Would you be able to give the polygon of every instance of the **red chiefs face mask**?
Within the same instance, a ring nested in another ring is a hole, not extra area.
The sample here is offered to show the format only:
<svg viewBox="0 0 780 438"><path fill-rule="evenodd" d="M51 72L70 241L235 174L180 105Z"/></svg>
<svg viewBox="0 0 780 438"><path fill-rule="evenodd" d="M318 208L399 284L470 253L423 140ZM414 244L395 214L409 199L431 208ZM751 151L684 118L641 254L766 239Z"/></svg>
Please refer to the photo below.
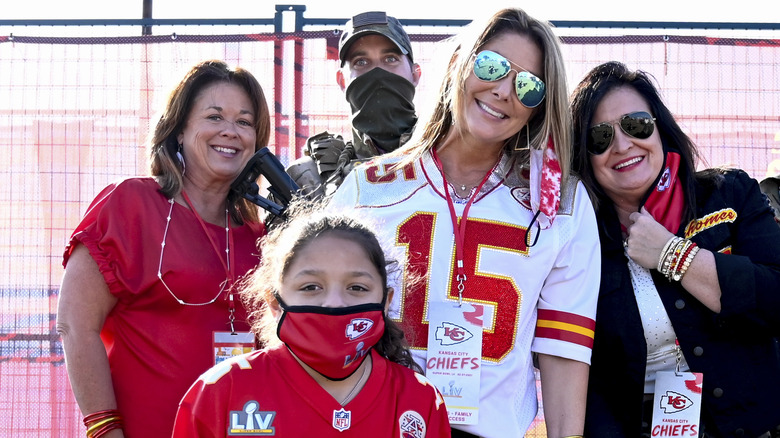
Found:
<svg viewBox="0 0 780 438"><path fill-rule="evenodd" d="M278 324L277 335L296 356L307 365L330 380L344 380L355 372L373 347L381 338L384 332L384 303L372 303L340 308L329 308L317 306L287 306L277 294L276 299L284 311Z"/></svg>

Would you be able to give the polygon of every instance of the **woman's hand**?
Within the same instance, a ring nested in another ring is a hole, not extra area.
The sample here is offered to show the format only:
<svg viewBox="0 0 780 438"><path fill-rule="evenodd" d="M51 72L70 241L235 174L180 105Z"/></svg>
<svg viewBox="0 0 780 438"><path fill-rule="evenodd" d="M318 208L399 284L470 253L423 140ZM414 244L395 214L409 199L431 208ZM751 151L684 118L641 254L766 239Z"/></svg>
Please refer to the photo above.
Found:
<svg viewBox="0 0 780 438"><path fill-rule="evenodd" d="M674 236L671 232L653 218L651 214L642 206L641 211L632 213L628 216L631 223L627 228L628 232L628 236L624 241L629 257L642 266L649 269L656 269L663 249L668 240Z"/></svg>
<svg viewBox="0 0 780 438"><path fill-rule="evenodd" d="M628 227L628 236L624 241L629 257L645 268L656 270L664 245L674 235L652 217L644 207L638 212L631 213L628 219L632 222ZM701 249L692 260L681 283L688 292L715 313L719 313L721 309L721 293L714 256L711 252L705 249Z"/></svg>

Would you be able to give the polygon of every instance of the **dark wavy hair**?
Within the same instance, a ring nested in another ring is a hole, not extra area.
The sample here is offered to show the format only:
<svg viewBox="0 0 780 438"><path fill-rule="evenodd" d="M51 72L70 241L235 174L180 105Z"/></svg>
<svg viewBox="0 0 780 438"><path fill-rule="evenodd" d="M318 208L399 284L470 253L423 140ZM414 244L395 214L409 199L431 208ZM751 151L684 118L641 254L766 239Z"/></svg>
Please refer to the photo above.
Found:
<svg viewBox="0 0 780 438"><path fill-rule="evenodd" d="M290 266L299 255L301 250L318 238L327 235L335 235L357 243L363 248L369 260L380 274L384 290L383 301L388 300L388 273L397 273L401 265L395 260L386 258L384 250L372 228L367 223L356 218L354 214L328 213L306 201L299 200L288 206L289 217L288 221L279 225L261 240L260 247L262 255L261 263L240 287L242 301L247 309L252 330L258 337L262 345L266 347L276 345L281 342L276 335L277 322L271 311L271 306L279 306L273 292L280 291L282 280ZM423 372L419 365L414 361L403 331L400 326L384 314L385 330L382 337L374 347L377 352L389 360L410 368L419 373Z"/></svg>
<svg viewBox="0 0 780 438"><path fill-rule="evenodd" d="M573 170L579 175L590 194L596 211L603 205L612 205L611 201L596 180L587 149L588 136L596 109L605 96L612 90L623 87L630 87L642 96L650 108L665 151L675 151L681 155L681 164L678 176L682 184L685 197L685 209L683 215L683 223L693 219L696 202L694 184L696 177L696 164L700 157L696 145L682 130L663 101L649 74L640 70L631 70L620 62L610 61L593 68L580 82L571 96L571 108L573 128Z"/></svg>
<svg viewBox="0 0 780 438"><path fill-rule="evenodd" d="M242 88L248 97L253 107L256 134L255 151L267 146L270 136L270 115L265 96L261 86L257 80L249 71L239 67L232 69L224 62L219 60L205 60L193 66L170 93L150 139L150 172L162 186L160 190L167 198L172 198L181 192L183 174L181 164L176 157L178 146L177 136L182 132L194 102L202 90L215 83L222 82L233 84ZM234 221L241 224L246 220L257 223L259 216L258 209L254 204L231 191L227 200L228 208Z"/></svg>

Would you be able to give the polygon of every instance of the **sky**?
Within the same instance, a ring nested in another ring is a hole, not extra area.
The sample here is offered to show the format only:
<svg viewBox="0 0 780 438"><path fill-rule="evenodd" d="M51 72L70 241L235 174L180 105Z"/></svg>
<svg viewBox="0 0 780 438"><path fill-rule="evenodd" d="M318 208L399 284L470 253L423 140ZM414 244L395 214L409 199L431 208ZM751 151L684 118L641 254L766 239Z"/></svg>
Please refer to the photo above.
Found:
<svg viewBox="0 0 780 438"><path fill-rule="evenodd" d="M496 10L505 6L519 6L537 18L553 20L660 21L687 22L780 22L780 8L775 0L741 0L736 2L692 0L537 0L528 2L500 0L312 0L305 1L228 0L153 0L153 18L244 18L249 17L272 18L276 4L306 4L305 18L346 18L357 13L369 10L383 10L399 18L468 19L474 15L475 8ZM1 0L4 19L56 19L141 18L142 0L8 0Z"/></svg>

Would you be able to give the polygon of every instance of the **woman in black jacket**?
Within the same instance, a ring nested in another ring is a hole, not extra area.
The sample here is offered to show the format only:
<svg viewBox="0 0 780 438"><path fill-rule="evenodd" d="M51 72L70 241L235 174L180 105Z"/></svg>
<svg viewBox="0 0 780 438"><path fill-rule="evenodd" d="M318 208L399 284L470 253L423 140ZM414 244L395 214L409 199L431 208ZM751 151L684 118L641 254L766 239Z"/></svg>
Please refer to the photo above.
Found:
<svg viewBox="0 0 780 438"><path fill-rule="evenodd" d="M573 92L574 166L592 196L599 222L602 259L602 275L588 393L586 437L649 437L656 372L679 369L703 374L700 437L772 437L780 435L780 350L777 339L780 332L780 231L756 181L739 169L711 169L695 172L698 155L694 144L678 125L647 74L610 61L591 70Z"/></svg>

